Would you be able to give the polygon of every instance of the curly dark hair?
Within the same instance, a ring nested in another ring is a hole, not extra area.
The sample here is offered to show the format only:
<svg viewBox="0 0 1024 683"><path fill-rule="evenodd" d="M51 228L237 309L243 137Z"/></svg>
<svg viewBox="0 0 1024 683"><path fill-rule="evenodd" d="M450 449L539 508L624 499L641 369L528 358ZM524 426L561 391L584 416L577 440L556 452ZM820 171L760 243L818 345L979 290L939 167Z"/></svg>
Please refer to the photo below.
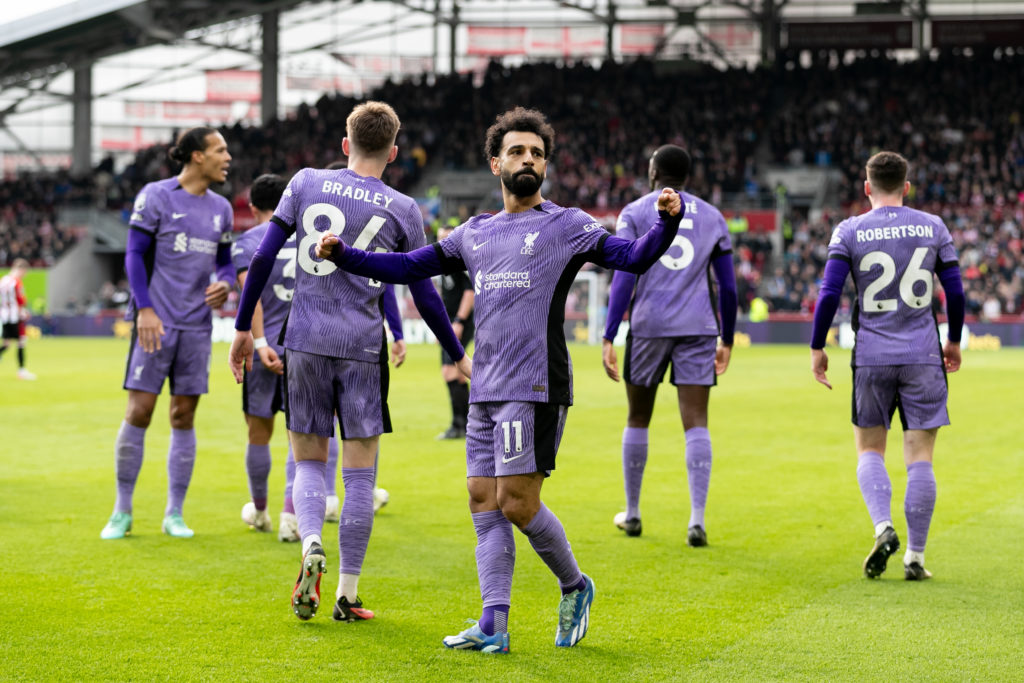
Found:
<svg viewBox="0 0 1024 683"><path fill-rule="evenodd" d="M487 130L484 152L487 158L500 156L502 142L505 135L510 132L531 132L536 134L542 139L545 149L545 158L550 159L554 149L554 130L540 110L518 107L497 116L494 123Z"/></svg>

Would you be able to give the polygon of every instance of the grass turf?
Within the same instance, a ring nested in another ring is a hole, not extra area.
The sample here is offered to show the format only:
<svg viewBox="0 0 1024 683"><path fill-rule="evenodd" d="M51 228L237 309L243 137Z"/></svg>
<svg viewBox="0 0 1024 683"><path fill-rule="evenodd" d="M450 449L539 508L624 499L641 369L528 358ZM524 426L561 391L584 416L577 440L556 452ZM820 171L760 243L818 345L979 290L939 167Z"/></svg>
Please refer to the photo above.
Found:
<svg viewBox="0 0 1024 683"><path fill-rule="evenodd" d="M126 404L121 385L126 341L50 338L31 342L27 355L38 382L15 382L12 352L0 362L0 558L0 679L92 680L273 680L340 677L368 680L962 680L1012 680L1024 669L1021 558L1024 554L1024 494L1017 391L1024 378L1024 350L967 354L962 372L950 376L952 427L940 431L936 461L939 497L926 557L935 579L920 584L903 581L899 552L880 581L863 579L860 565L871 544L871 526L857 487L849 415L849 353L831 351L833 392L812 382L806 348L792 347L737 348L730 370L712 394L711 425L715 462L707 518L710 547L695 550L684 545L688 508L683 438L671 386L662 387L654 420L642 501L644 535L627 539L610 521L622 507L620 437L625 415L624 390L603 376L598 348L574 347L576 394L553 477L545 484L544 501L562 520L581 566L597 583L588 637L573 649L554 648L558 585L520 534L510 622L511 656L446 651L439 641L479 613L473 532L466 507L462 442L434 442L448 417L447 395L438 373L436 347L411 347L407 366L392 372L391 406L396 432L383 439L380 484L391 491L391 502L376 519L360 587L364 602L379 615L369 623L337 624L329 618L338 560L332 524L324 528L329 563L320 615L305 624L292 615L287 600L298 566L299 548L247 529L237 515L247 496L240 394L226 370L226 345L215 345L211 385L197 412L198 460L184 515L198 535L187 541L160 534L166 484L167 398L162 396L147 437L147 455L136 492L134 536L115 543L98 539L114 499L112 444ZM893 481L896 528L906 545L901 499L905 483L897 427L887 463ZM281 418L273 442L270 509L276 526L283 486L284 432Z"/></svg>

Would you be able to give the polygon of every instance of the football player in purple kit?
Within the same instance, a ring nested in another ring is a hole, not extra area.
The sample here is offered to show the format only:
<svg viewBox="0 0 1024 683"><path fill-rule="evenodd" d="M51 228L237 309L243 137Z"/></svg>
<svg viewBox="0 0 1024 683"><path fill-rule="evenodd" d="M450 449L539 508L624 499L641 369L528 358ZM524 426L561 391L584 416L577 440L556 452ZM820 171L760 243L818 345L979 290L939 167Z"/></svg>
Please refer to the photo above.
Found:
<svg viewBox="0 0 1024 683"><path fill-rule="evenodd" d="M655 220L659 187L672 187L681 194L684 210L679 230L669 250L641 277L619 270L613 275L603 347L603 365L608 376L616 382L620 379L613 342L626 309L631 309L623 370L629 412L622 439L622 457L627 509L615 516L615 524L632 537L642 534L639 500L648 447L648 430L658 386L670 366L672 383L677 387L678 403L686 440L685 454L691 503L687 543L695 547L707 545L704 517L712 463L712 447L707 427L710 388L729 365L737 310L737 296L729 233L723 215L707 202L682 191L691 169L691 156L681 147L664 144L656 150L649 161L649 182L653 191L626 206L619 216L616 234L627 239L637 239ZM710 273L713 268L718 283L721 330L715 312Z"/></svg>
<svg viewBox="0 0 1024 683"><path fill-rule="evenodd" d="M170 415L171 439L168 457L169 492L162 529L172 537L187 538L194 534L182 518L182 507L192 474L197 449L193 421L199 397L207 392L212 328L212 309L222 306L236 278L229 254L234 218L229 201L209 189L212 184L224 182L231 158L224 138L214 128L197 127L183 133L169 152L171 159L183 165L180 175L145 185L136 198L131 218L125 263L132 294L128 315L134 316L135 326L127 361L124 387L128 392L128 406L115 443L116 500L114 512L101 533L103 539L122 539L132 529L132 496L143 458L144 436L166 377L170 379Z"/></svg>
<svg viewBox="0 0 1024 683"><path fill-rule="evenodd" d="M275 414L284 410L284 350L278 341L288 315L293 292L296 263L296 248L293 234L278 253L269 279L253 315L252 325L255 353L252 371L246 373L243 383L243 408L248 428L248 442L246 452L246 468L252 500L243 505L241 519L257 531L269 532L273 528L267 508L268 477L271 467L270 440L273 434ZM256 179L250 188L250 207L258 224L236 240L231 250L240 288L244 285L249 265L269 226L269 222L287 184L276 174L264 174ZM280 515L278 538L284 542L300 541L292 496L295 466L292 451L289 444L283 509ZM383 296L384 314L395 338L391 351L392 362L398 367L403 363L405 352L401 322L393 286L387 284ZM340 516L339 500L335 494L334 483L339 448L335 437L330 437L327 467L326 521L337 522ZM375 510L378 505L380 488L374 490Z"/></svg>
<svg viewBox="0 0 1024 683"><path fill-rule="evenodd" d="M636 241L611 237L598 222L581 210L561 207L542 198L541 189L555 134L541 112L518 107L499 116L487 132L485 150L493 174L501 179L504 211L472 217L443 241L406 254L375 254L352 247L325 233L317 251L348 271L397 283L468 270L475 287L476 347L467 436L467 479L472 517L478 540L476 555L483 610L480 620L459 634L444 638L445 647L502 653L509 652L508 620L515 555L514 528L519 528L558 581L562 592L555 645L571 647L586 635L595 582L581 572L559 520L540 500L541 484L555 467L555 458L572 396L572 372L563 327L566 297L578 269L587 261L613 268L643 272L665 252L678 228L681 206L678 194L668 188L658 197L659 216L650 232Z"/></svg>
<svg viewBox="0 0 1024 683"><path fill-rule="evenodd" d="M242 293L229 360L236 382L252 367L253 341L250 327L254 309L282 246L293 233L297 242L295 286L283 345L286 351L287 424L295 458L293 498L302 544L302 567L292 594L292 609L300 619L311 619L320 603L320 579L327 565L321 539L325 510L328 439L333 435L336 412L340 422L345 497L339 523L340 574L333 616L341 622L374 618L358 597L358 582L373 523L374 465L380 434L392 431L387 405L388 379L387 351L381 307L382 282L352 275L314 257L312 251L322 233L340 234L356 245L382 251L405 251L425 244L421 213L415 201L384 184L380 179L386 166L397 156L396 138L400 123L395 111L384 102L368 102L358 105L348 117L342 149L350 157L347 170L301 169L290 181L253 258ZM433 283L428 280L410 285L417 306L443 345L469 370L469 361L453 333Z"/></svg>
<svg viewBox="0 0 1024 683"><path fill-rule="evenodd" d="M246 373L243 383L242 399L248 434L245 462L252 500L244 505L241 514L243 521L256 530L268 532L273 528L267 508L268 479L271 466L270 441L273 434L275 413L283 410L283 351L278 340L289 310L295 273L295 245L292 239L275 260L270 279L272 286L264 290L254 314L252 324L256 354L251 371ZM268 227L269 222L286 186L284 179L274 174L264 174L255 179L249 190L250 207L257 224L236 240L231 251L240 286L244 286L249 264ZM281 534L287 533L288 519L286 510L281 513Z"/></svg>
<svg viewBox="0 0 1024 683"><path fill-rule="evenodd" d="M851 362L853 370L853 416L855 446L858 454L857 479L875 529L875 542L862 567L867 578L877 578L885 571L888 559L901 545L893 527L890 509L892 488L884 461L888 431L894 410L899 409L903 432L903 457L908 476L904 507L908 530L908 549L904 556L904 575L907 580L922 580L932 577L924 564L924 551L937 493L932 461L938 427L948 425L946 372L957 372L961 363L960 343L965 302L957 256L948 229L939 217L903 206L903 198L909 190L906 159L896 153L883 151L869 158L864 189L873 209L839 223L832 235L822 288L815 311L811 348L811 368L816 380L831 389L827 379L828 357L823 348L847 275L852 273L857 292L853 319L855 346ZM947 299L948 340L941 344L931 306L935 274L939 278Z"/></svg>

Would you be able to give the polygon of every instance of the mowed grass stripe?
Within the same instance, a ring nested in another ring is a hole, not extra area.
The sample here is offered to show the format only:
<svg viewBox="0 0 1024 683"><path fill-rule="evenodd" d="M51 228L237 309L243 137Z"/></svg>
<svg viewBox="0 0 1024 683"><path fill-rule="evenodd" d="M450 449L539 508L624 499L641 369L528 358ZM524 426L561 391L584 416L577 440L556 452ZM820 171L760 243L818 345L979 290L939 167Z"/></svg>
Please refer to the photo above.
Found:
<svg viewBox="0 0 1024 683"><path fill-rule="evenodd" d="M412 347L407 366L393 372L391 404L397 432L383 439L382 483L393 496L375 526L359 591L380 617L369 624L334 624L329 613L337 566L333 524L324 528L330 558L321 614L304 624L291 615L286 599L297 568L297 548L244 529L237 514L246 497L239 390L226 373L226 345L216 345L210 394L201 400L197 424L200 451L185 516L199 535L184 543L159 534L166 484L167 398L158 403L136 499L136 537L120 544L97 539L113 500L112 444L126 401L121 386L125 341L48 338L31 344L29 358L39 382L10 384L0 395L5 447L0 454L0 550L3 556L0 669L9 679L282 679L319 672L381 680L473 680L482 678L636 680L893 677L960 678L959 671L980 671L983 678L1013 678L1015 650L1003 646L1022 630L1005 611L1020 601L1019 543L1022 520L1019 489L1021 467L1012 390L1024 375L1024 353L967 354L965 371L950 377L953 428L941 432L938 449L939 504L927 554L937 580L920 586L898 581L898 557L881 583L862 580L859 567L870 541L870 526L857 490L849 413L849 354L832 352L833 393L811 382L806 349L794 346L737 349L729 372L712 394L711 429L716 459L707 519L712 546L698 551L684 547L688 502L682 435L672 387L662 386L651 432L652 444L643 498L644 536L627 540L610 522L623 503L619 438L625 418L624 389L603 377L598 349L575 347L576 393L555 475L545 486L544 500L562 518L582 566L598 582L592 630L577 649L553 648L557 591L553 578L520 535L511 619L512 656L497 659L443 650L439 639L479 613L472 527L467 514L462 445L433 441L447 419L446 391L438 375L436 347ZM890 446L894 516L905 544L902 508L903 474L897 433ZM283 482L283 421L279 420L269 491L275 526ZM901 637L915 643L914 665L864 644L897 647ZM959 542L966 533L978 534L980 549ZM874 595L896 596L879 606Z"/></svg>

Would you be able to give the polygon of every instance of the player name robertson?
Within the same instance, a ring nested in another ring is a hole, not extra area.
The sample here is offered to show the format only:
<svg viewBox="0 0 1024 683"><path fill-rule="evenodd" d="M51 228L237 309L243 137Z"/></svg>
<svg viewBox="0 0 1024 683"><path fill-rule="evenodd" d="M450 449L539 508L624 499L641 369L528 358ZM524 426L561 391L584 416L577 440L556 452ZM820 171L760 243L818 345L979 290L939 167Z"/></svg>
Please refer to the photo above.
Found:
<svg viewBox="0 0 1024 683"><path fill-rule="evenodd" d="M857 242L864 242L885 239L895 239L909 237L925 237L930 238L934 237L934 227L929 225L905 225L901 226L890 226L886 227L861 230L856 230L856 238Z"/></svg>
<svg viewBox="0 0 1024 683"><path fill-rule="evenodd" d="M529 288L531 284L529 271L506 271L499 273L493 273L485 275L484 279L485 283L483 289L488 290L504 288Z"/></svg>

